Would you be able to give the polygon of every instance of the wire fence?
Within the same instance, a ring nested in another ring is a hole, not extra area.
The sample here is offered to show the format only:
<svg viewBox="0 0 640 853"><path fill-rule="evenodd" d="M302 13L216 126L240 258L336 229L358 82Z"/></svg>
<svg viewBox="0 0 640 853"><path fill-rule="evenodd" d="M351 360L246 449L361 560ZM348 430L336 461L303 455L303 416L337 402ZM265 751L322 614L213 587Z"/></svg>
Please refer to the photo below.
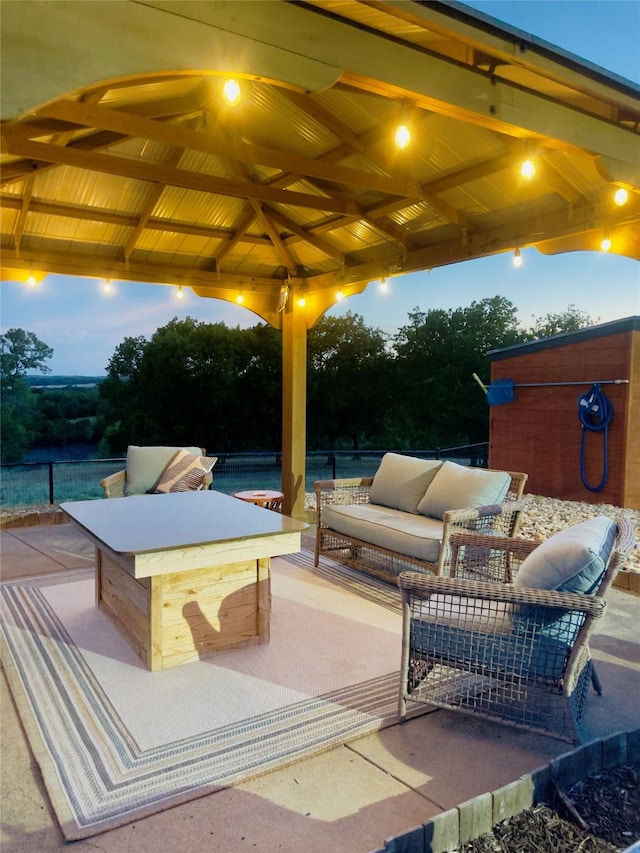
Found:
<svg viewBox="0 0 640 853"><path fill-rule="evenodd" d="M59 460L4 464L0 466L0 507L3 511L58 503L71 500L89 500L105 497L100 480L124 468L126 460L122 457L109 459ZM210 453L219 458L213 470L214 478L212 488L228 494L247 489L281 489L281 454L277 452L264 453ZM317 451L306 454L306 491L312 493L315 480L374 476L385 450L355 452L357 451ZM415 457L430 459L446 459L477 467L487 467L488 442L476 444L419 451L399 451Z"/></svg>

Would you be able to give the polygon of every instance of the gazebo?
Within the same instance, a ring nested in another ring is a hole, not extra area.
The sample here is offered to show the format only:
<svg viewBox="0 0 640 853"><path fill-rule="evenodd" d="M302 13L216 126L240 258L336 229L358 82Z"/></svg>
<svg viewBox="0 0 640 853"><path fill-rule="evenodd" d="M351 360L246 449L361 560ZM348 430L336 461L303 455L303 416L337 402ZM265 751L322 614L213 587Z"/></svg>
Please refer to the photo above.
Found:
<svg viewBox="0 0 640 853"><path fill-rule="evenodd" d="M545 253L602 249L640 259L640 89L634 84L459 3L354 0L262 1L121 0L2 0L2 277L16 281L52 273L190 288L199 296L238 302L283 333L283 489L287 514L303 511L305 470L306 331L335 301L363 291L371 281L532 246Z"/></svg>

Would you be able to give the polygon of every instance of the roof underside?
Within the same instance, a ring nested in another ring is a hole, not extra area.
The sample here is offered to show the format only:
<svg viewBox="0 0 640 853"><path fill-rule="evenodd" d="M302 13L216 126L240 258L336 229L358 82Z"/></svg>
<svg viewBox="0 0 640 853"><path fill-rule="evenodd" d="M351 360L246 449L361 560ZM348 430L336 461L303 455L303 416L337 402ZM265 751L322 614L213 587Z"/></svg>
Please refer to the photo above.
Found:
<svg viewBox="0 0 640 853"><path fill-rule="evenodd" d="M4 0L3 90L10 93L4 109L0 233L4 278L47 272L190 286L199 294L232 300L242 290L246 305L277 326L282 287L306 292L311 322L342 294L361 291L370 280L531 246L548 253L597 248L607 234L616 253L640 258L640 93L637 87L456 4L346 0L301 3L131 2L67 2L23 3ZM119 22L84 49L55 42L70 18L86 38L106 14ZM137 72L132 74L130 52L151 30L164 61L140 55ZM32 15L39 16L38 57L49 48L48 61L28 70ZM224 105L221 86L230 75L241 81L242 100L235 108ZM393 135L401 120L411 128L411 146L397 151ZM536 177L526 182L519 174L525 156L536 162ZM126 28L130 44L128 54L108 52ZM629 202L620 208L612 201L616 187L629 189ZM21 80L39 101L18 103ZM199 35L206 36L209 67L199 56ZM140 15L153 16L144 35L136 35Z"/></svg>

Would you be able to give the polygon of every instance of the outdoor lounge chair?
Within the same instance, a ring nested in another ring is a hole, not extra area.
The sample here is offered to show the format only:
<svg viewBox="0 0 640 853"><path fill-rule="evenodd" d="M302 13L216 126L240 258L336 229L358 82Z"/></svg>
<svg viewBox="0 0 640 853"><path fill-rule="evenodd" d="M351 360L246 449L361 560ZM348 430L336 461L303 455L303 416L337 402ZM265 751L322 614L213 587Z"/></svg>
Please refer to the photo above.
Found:
<svg viewBox="0 0 640 853"><path fill-rule="evenodd" d="M590 681L598 694L602 691L589 654L589 636L605 608L605 597L619 567L623 555L633 547L633 528L626 518L613 521L603 515L557 533L543 543L463 533L454 535L452 569L454 576L438 577L412 572L401 573L399 580L403 604L403 633L399 717L404 720L411 705L428 705L468 713L579 743L581 723ZM514 584L480 579L483 560L490 568L489 577L496 578L496 565L516 574Z"/></svg>
<svg viewBox="0 0 640 853"><path fill-rule="evenodd" d="M126 468L111 475L100 481L107 499L147 493L154 490L163 491L183 491L197 489L209 489L213 480L211 470L217 461L216 457L206 457L206 449L197 447L157 446L142 447L130 445L127 451ZM175 464L176 456L181 451L187 451L183 455L187 460L172 480L167 476L164 487L160 482L164 473L170 474L169 466Z"/></svg>

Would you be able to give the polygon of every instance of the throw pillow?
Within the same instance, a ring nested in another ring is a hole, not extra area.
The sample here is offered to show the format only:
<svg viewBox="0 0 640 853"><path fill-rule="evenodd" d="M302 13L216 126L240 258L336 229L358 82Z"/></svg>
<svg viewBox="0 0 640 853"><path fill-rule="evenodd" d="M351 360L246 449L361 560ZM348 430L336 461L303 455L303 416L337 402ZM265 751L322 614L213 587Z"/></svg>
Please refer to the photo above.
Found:
<svg viewBox="0 0 640 853"><path fill-rule="evenodd" d="M140 446L130 445L127 450L126 473L126 481L125 494L130 495L147 493L154 485L170 460L180 448L175 446ZM195 455L200 455L202 451L200 447L183 447Z"/></svg>
<svg viewBox="0 0 640 853"><path fill-rule="evenodd" d="M597 589L612 552L617 534L617 525L607 516L599 516L558 532L542 543L524 559L513 584L519 587L591 594Z"/></svg>
<svg viewBox="0 0 640 853"><path fill-rule="evenodd" d="M193 491L201 488L205 475L209 473L217 461L217 457L204 457L200 455L195 455L186 450L182 449L177 451L167 465L154 485L149 491L154 494L164 494L172 492L178 492Z"/></svg>
<svg viewBox="0 0 640 853"><path fill-rule="evenodd" d="M418 503L424 495L426 490L442 464L439 460L426 460L394 453L386 453L383 457L380 465L374 477L369 498L372 503L416 514Z"/></svg>
<svg viewBox="0 0 640 853"><path fill-rule="evenodd" d="M440 468L417 508L419 513L430 517L442 519L445 512L450 510L501 504L508 491L511 479L507 472L495 471L467 467L459 464L447 461Z"/></svg>

